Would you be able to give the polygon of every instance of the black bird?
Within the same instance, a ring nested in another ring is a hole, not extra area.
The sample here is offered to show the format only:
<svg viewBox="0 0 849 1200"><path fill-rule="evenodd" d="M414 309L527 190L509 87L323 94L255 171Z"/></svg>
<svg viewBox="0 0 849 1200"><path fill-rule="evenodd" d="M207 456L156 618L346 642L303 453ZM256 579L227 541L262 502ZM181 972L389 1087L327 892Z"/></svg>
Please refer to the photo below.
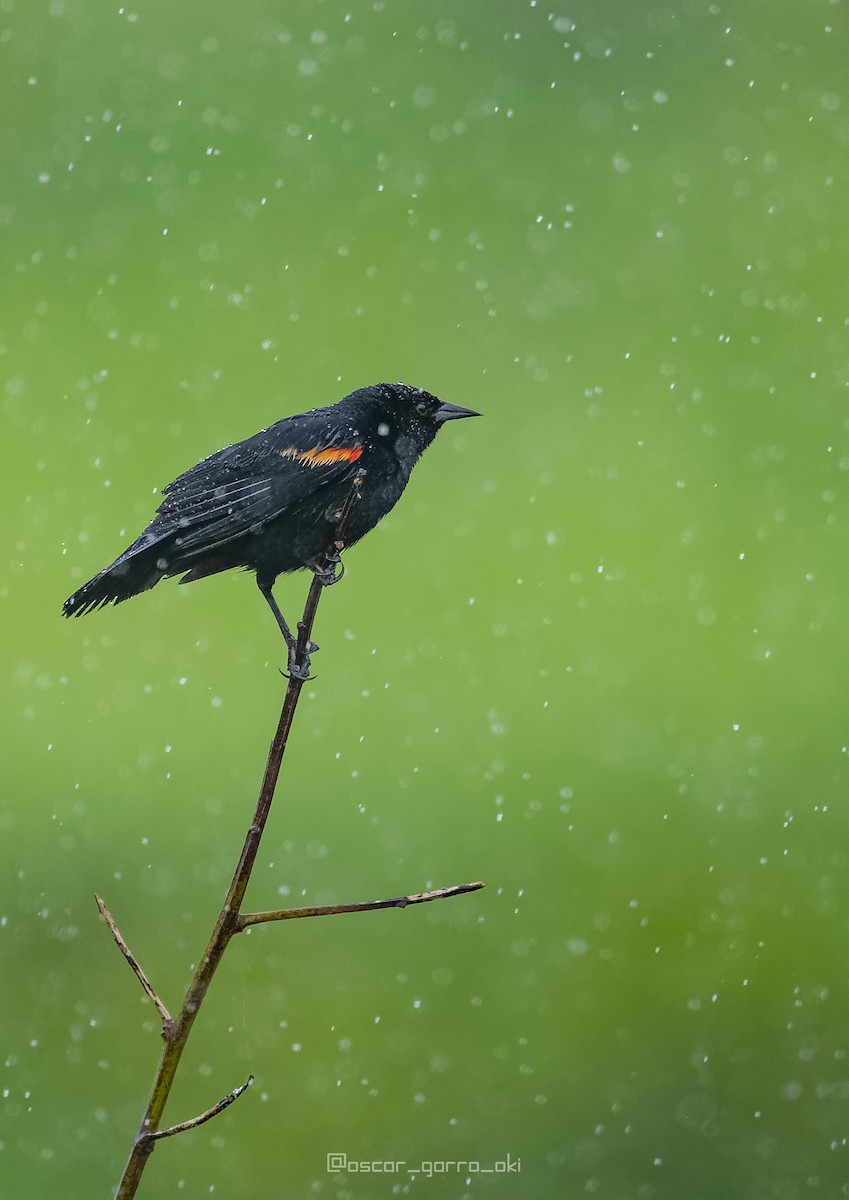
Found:
<svg viewBox="0 0 849 1200"><path fill-rule="evenodd" d="M364 536L392 509L404 490L413 467L445 421L480 415L407 385L382 383L356 390L335 404L281 420L251 437L208 456L163 489L163 500L153 521L117 559L64 601L64 616L77 616L112 602L119 603L151 588L163 578L184 573L181 584L236 567L251 569L287 643L289 670L304 678L308 669L295 662L296 642L271 592L278 575L308 567L328 586L342 577L341 553Z"/></svg>

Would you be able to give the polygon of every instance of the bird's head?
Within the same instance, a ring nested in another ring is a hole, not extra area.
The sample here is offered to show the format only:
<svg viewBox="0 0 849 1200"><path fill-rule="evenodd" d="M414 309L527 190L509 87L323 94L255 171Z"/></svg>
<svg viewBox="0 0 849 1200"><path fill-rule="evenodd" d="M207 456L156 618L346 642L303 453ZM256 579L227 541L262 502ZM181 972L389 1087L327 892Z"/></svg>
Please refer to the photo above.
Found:
<svg viewBox="0 0 849 1200"><path fill-rule="evenodd" d="M427 391L400 382L394 384L380 383L360 389L347 397L343 403L350 403L368 424L376 438L391 438L400 459L414 462L435 437L446 421L482 415L476 411L443 401Z"/></svg>

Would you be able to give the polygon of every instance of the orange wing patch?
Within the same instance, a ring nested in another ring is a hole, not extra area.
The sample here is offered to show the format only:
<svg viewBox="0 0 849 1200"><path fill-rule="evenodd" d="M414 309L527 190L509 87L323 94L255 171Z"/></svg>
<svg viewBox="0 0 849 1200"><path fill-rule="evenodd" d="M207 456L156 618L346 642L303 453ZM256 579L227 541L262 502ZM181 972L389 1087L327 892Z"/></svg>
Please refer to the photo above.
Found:
<svg viewBox="0 0 849 1200"><path fill-rule="evenodd" d="M351 447L322 448L317 446L305 451L292 447L280 451L281 457L292 459L312 468L342 462L352 463L357 461L363 453L362 445L355 445Z"/></svg>

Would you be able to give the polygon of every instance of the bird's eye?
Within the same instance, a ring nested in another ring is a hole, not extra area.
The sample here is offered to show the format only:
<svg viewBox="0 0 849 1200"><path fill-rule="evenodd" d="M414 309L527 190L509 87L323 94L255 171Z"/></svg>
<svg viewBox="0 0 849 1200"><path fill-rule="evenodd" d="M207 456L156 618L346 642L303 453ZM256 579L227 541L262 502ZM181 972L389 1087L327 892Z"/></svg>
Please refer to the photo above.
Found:
<svg viewBox="0 0 849 1200"><path fill-rule="evenodd" d="M423 415L427 412L428 408L427 402L423 400L418 402L415 406L418 412Z"/></svg>

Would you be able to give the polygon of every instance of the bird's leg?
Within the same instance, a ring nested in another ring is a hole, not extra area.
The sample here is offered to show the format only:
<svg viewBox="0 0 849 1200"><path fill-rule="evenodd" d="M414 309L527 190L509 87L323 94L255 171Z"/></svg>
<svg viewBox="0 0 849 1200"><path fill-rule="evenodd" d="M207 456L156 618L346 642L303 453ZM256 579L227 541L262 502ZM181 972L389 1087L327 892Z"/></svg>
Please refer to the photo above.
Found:
<svg viewBox="0 0 849 1200"><path fill-rule="evenodd" d="M343 578L345 571L344 565L341 561L340 553L336 548L329 551L321 558L309 564L312 571L319 579L323 586L332 586Z"/></svg>
<svg viewBox="0 0 849 1200"><path fill-rule="evenodd" d="M319 649L318 645L311 640L307 642L305 649L305 660L303 664L299 664L297 660L297 639L292 633L277 603L272 591L272 583L257 576L257 584L260 591L269 606L287 645L289 674L305 681L309 676L310 656Z"/></svg>

